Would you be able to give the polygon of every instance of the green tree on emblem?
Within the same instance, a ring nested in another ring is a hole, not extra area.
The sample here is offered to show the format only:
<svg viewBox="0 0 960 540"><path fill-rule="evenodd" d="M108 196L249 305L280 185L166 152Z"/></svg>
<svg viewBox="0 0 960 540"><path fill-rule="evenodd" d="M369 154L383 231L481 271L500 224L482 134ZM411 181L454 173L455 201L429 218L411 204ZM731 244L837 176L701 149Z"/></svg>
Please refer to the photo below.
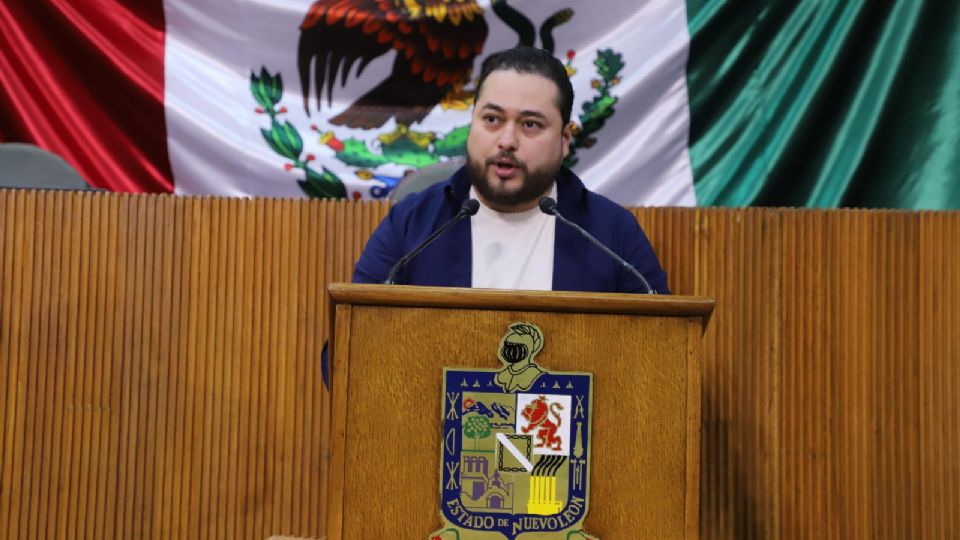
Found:
<svg viewBox="0 0 960 540"><path fill-rule="evenodd" d="M492 433L489 419L483 416L474 414L465 418L463 430L463 434L467 437L474 439L475 443L475 450L479 450L479 440L489 437Z"/></svg>

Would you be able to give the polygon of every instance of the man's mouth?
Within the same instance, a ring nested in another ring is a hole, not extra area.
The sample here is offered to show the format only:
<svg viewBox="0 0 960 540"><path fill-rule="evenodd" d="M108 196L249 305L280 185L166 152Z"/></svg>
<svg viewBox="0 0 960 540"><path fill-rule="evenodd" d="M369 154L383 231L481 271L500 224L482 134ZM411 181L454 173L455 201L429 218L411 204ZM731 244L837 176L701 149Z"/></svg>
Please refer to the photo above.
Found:
<svg viewBox="0 0 960 540"><path fill-rule="evenodd" d="M493 165L495 174L502 179L508 179L514 177L521 168L516 161L506 158L493 159L491 164Z"/></svg>

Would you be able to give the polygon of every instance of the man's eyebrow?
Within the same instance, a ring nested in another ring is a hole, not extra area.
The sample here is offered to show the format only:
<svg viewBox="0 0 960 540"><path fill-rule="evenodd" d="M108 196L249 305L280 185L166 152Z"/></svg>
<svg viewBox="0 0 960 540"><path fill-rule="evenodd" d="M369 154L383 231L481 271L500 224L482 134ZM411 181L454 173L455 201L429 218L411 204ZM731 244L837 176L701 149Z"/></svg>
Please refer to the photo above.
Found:
<svg viewBox="0 0 960 540"><path fill-rule="evenodd" d="M546 120L546 115L539 111L533 110L524 110L520 112L520 117L534 117ZM505 113L505 109L497 104L491 103L485 103L482 108L483 110L489 109L495 112L501 113Z"/></svg>

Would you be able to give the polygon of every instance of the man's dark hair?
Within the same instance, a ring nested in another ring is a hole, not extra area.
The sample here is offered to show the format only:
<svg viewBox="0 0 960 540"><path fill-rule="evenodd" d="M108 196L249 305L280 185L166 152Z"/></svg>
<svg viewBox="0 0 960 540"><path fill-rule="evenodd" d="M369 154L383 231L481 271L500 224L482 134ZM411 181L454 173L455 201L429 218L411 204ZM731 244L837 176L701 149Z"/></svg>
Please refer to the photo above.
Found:
<svg viewBox="0 0 960 540"><path fill-rule="evenodd" d="M574 97L574 92L564 65L550 53L542 49L531 47L522 46L498 52L487 57L483 62L477 88L477 96L479 96L483 84L488 76L494 71L511 70L524 74L534 74L542 76L553 82L558 90L557 104L564 126L569 123L571 115Z"/></svg>

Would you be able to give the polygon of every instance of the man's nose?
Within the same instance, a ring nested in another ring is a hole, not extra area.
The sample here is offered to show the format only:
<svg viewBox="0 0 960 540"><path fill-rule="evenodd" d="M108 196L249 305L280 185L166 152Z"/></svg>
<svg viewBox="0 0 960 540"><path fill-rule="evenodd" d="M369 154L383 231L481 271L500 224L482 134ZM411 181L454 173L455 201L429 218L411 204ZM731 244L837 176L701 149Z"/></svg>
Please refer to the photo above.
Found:
<svg viewBox="0 0 960 540"><path fill-rule="evenodd" d="M515 134L515 126L511 123L506 125L499 135L497 143L500 150L505 151L514 151L517 147L517 138Z"/></svg>

